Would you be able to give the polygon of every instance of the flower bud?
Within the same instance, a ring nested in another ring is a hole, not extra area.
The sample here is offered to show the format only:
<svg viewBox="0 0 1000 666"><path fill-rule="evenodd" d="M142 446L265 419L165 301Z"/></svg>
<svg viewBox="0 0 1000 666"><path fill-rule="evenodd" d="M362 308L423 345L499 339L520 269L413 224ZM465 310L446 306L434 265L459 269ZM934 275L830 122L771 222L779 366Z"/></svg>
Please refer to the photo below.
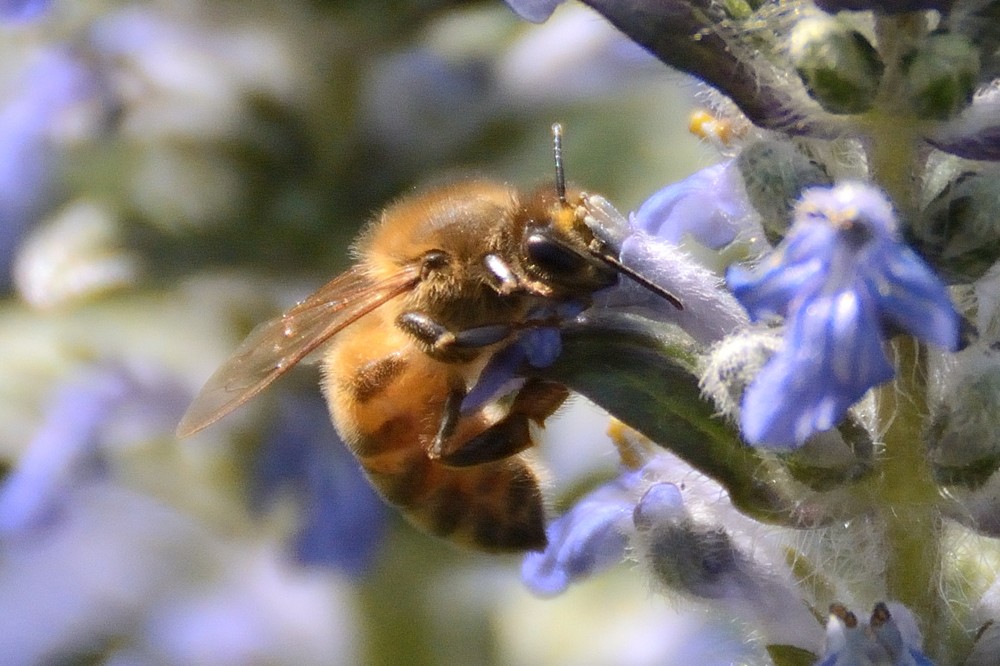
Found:
<svg viewBox="0 0 1000 666"><path fill-rule="evenodd" d="M939 481L947 485L961 484L976 488L986 481L1000 466L1000 442L995 435L1000 429L1000 367L995 360L984 358L974 350L968 350L962 360L964 371L956 368L956 376L942 392L942 402L934 412L925 435L928 447L928 455Z"/></svg>
<svg viewBox="0 0 1000 666"><path fill-rule="evenodd" d="M822 165L811 159L792 143L787 141L767 140L747 145L735 160L743 181L748 200L761 217L761 223L768 241L778 244L791 224L793 208L803 191L814 186L832 185L832 180Z"/></svg>
<svg viewBox="0 0 1000 666"><path fill-rule="evenodd" d="M724 599L744 596L753 585L752 566L736 546L725 529L696 523L688 516L678 487L669 483L659 483L650 487L639 502L634 511L634 520L649 567L657 580L668 588L706 599Z"/></svg>
<svg viewBox="0 0 1000 666"><path fill-rule="evenodd" d="M727 16L733 19L740 20L747 19L763 4L762 0L724 0L722 4L725 12Z"/></svg>
<svg viewBox="0 0 1000 666"><path fill-rule="evenodd" d="M945 120L955 115L970 103L980 74L980 62L978 50L966 37L952 33L937 33L929 36L916 51L904 58L903 65L905 89L912 109L919 117L927 119Z"/></svg>
<svg viewBox="0 0 1000 666"><path fill-rule="evenodd" d="M964 172L948 184L922 211L909 231L911 241L919 253L932 265L943 278L952 283L968 283L979 279L1000 257L1000 170L992 169L982 172Z"/></svg>
<svg viewBox="0 0 1000 666"><path fill-rule="evenodd" d="M878 90L884 67L877 51L861 34L839 19L825 15L805 19L798 22L792 32L790 40L790 53L793 64L811 96L827 111L837 114L862 113L870 108Z"/></svg>
<svg viewBox="0 0 1000 666"><path fill-rule="evenodd" d="M711 400L720 414L734 421L738 421L740 402L747 387L758 373L781 347L781 332L776 329L749 328L724 338L710 349L701 368L699 383L702 393Z"/></svg>

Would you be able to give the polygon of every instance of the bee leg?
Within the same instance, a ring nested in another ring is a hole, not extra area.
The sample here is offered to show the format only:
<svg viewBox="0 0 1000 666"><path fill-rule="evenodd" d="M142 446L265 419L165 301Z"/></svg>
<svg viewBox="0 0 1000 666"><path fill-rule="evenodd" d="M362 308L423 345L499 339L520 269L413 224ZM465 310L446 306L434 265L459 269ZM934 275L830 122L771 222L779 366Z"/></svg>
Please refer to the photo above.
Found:
<svg viewBox="0 0 1000 666"><path fill-rule="evenodd" d="M489 346L502 341L511 335L513 328L507 325L493 324L469 328L455 332L426 314L418 311L405 311L396 318L396 325L419 341L438 351L446 351L450 349L472 349Z"/></svg>
<svg viewBox="0 0 1000 666"><path fill-rule="evenodd" d="M568 398L568 390L563 384L537 379L530 379L516 395L507 413L499 419L490 416L485 408L463 417L448 413L452 400L448 401L439 434L428 453L447 465L460 467L477 465L507 458L531 447L533 443L529 423L534 422L540 426ZM461 402L459 397L454 403L460 406Z"/></svg>

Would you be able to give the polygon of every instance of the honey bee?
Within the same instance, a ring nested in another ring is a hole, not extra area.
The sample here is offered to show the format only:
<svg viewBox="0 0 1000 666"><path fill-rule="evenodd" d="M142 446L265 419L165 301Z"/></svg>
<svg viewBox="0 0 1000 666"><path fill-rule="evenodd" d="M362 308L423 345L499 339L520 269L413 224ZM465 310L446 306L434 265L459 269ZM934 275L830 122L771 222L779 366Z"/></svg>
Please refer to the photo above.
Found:
<svg viewBox="0 0 1000 666"><path fill-rule="evenodd" d="M257 327L207 382L177 427L178 436L185 437L204 429L258 394L321 345L322 386L334 425L380 494L423 530L488 552L542 549L546 545L544 504L537 471L523 453L533 445L530 423L541 425L569 396L566 386L539 379L529 379L510 397L465 411L462 400L476 384L488 361L530 328L559 325L554 319L530 315L564 303L585 309L595 291L614 285L624 272L680 308L679 300L620 264L616 253L583 221L588 194L566 190L561 157L561 131L553 125L557 187L544 187L524 196L508 185L478 181L447 185L408 197L385 209L355 243L358 263L280 316Z"/></svg>

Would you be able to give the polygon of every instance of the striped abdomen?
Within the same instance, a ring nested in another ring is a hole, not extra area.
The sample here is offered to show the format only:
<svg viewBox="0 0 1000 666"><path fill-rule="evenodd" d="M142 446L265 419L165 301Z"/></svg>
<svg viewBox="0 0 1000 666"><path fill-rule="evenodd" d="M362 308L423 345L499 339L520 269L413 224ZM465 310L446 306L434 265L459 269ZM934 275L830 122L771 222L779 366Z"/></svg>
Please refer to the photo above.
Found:
<svg viewBox="0 0 1000 666"><path fill-rule="evenodd" d="M541 549L545 544L543 500L537 476L523 455L470 467L450 467L428 457L427 447L438 431L446 397L451 389L465 385L466 375L479 369L435 361L416 348L405 335L376 316L358 322L337 338L324 357L325 387L334 423L379 492L391 503L401 508L410 520L428 532L484 550L516 550Z"/></svg>

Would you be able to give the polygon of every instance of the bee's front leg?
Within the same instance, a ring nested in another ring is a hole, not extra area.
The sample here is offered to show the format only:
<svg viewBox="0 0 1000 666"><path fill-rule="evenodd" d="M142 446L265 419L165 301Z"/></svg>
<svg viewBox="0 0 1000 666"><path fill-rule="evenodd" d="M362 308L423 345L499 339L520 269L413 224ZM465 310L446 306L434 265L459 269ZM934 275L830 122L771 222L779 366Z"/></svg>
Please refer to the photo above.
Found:
<svg viewBox="0 0 1000 666"><path fill-rule="evenodd" d="M437 435L428 450L428 455L449 465L459 467L476 465L503 459L530 448L534 444L530 430L530 421L540 425L568 398L568 390L563 384L537 379L529 379L516 395L506 413L500 416L488 405L470 414L462 415L460 410L465 391L454 390L449 394Z"/></svg>
<svg viewBox="0 0 1000 666"><path fill-rule="evenodd" d="M417 340L436 352L447 352L451 350L472 350L496 344L508 338L514 331L513 326L502 324L491 324L453 331L423 312L415 311L405 311L396 318L396 325Z"/></svg>

